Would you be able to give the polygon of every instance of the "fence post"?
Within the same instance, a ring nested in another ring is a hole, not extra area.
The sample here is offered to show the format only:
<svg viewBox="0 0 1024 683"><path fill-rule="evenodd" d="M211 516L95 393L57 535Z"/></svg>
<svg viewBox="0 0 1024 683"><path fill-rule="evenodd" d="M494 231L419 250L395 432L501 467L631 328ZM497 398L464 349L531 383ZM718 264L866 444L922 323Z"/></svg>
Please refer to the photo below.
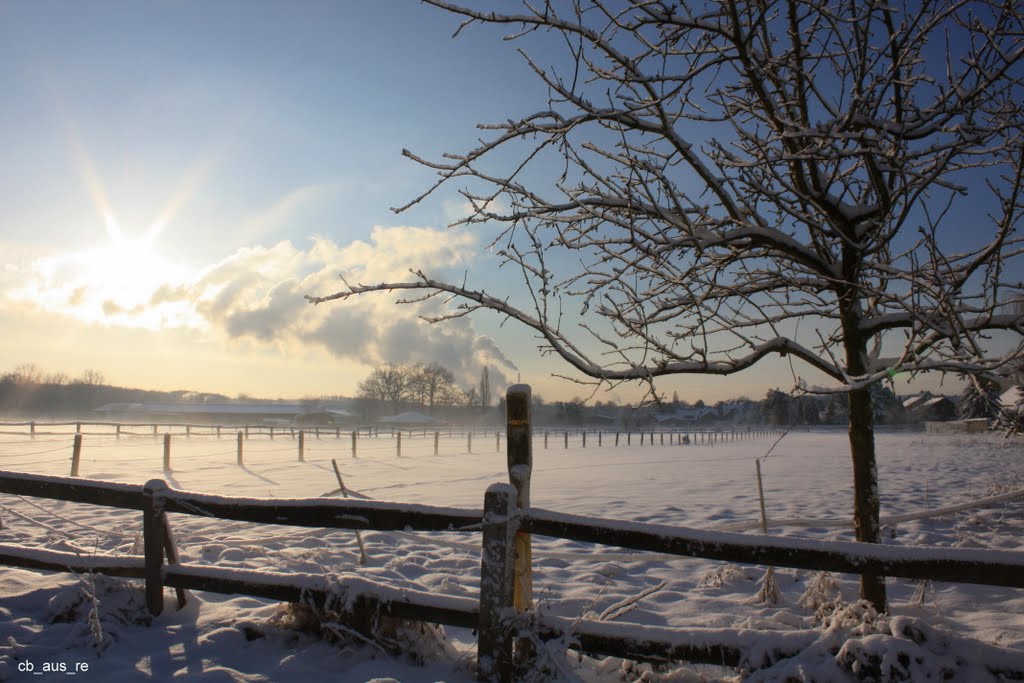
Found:
<svg viewBox="0 0 1024 683"><path fill-rule="evenodd" d="M299 430L298 435L298 462L304 462L304 430Z"/></svg>
<svg viewBox="0 0 1024 683"><path fill-rule="evenodd" d="M439 431L434 431L434 456L438 455L439 451Z"/></svg>
<svg viewBox="0 0 1024 683"><path fill-rule="evenodd" d="M115 432L116 439L120 439L121 435L121 425L117 423L116 428L116 434Z"/></svg>
<svg viewBox="0 0 1024 683"><path fill-rule="evenodd" d="M500 430L496 430L495 438L495 442L496 452L500 452L500 434L501 434Z"/></svg>
<svg viewBox="0 0 1024 683"><path fill-rule="evenodd" d="M547 450L548 448L548 438L549 434L547 430L544 433L544 449Z"/></svg>
<svg viewBox="0 0 1024 683"><path fill-rule="evenodd" d="M602 445L602 436L603 432L599 430L597 434L598 438L598 446L601 447Z"/></svg>
<svg viewBox="0 0 1024 683"><path fill-rule="evenodd" d="M501 683L511 683L513 679L513 631L511 624L502 622L502 614L514 606L514 538L519 525L518 513L514 504L515 491L510 484L497 483L489 486L485 494L483 513L479 618L478 623L478 676L480 680Z"/></svg>
<svg viewBox="0 0 1024 683"><path fill-rule="evenodd" d="M401 451L402 435L400 429L397 433L396 448L396 453L397 457L401 457Z"/></svg>
<svg viewBox="0 0 1024 683"><path fill-rule="evenodd" d="M568 431L564 432L564 449L568 448Z"/></svg>
<svg viewBox="0 0 1024 683"><path fill-rule="evenodd" d="M30 421L30 435L33 439L34 438L36 433L36 425L34 421Z"/></svg>
<svg viewBox="0 0 1024 683"><path fill-rule="evenodd" d="M472 455L472 430L467 431L467 452Z"/></svg>
<svg viewBox="0 0 1024 683"><path fill-rule="evenodd" d="M351 436L351 445L352 457L355 458L357 457L357 429L353 429Z"/></svg>
<svg viewBox="0 0 1024 683"><path fill-rule="evenodd" d="M516 504L519 509L524 510L530 508L530 490L532 465L531 386L519 384L510 386L507 391L506 402L507 422L506 426L507 462L510 482L516 491ZM517 611L522 612L530 609L532 601L532 546L530 534L520 532L516 534L515 545L515 582L514 601Z"/></svg>
<svg viewBox="0 0 1024 683"><path fill-rule="evenodd" d="M146 603L151 615L156 616L161 615L163 608L163 595L162 570L166 539L166 533L164 503L164 495L167 489L166 483L160 479L152 479L145 484L143 490L144 499L143 514L143 532L145 563L145 593Z"/></svg>
<svg viewBox="0 0 1024 683"><path fill-rule="evenodd" d="M164 434L163 443L163 469L168 472L171 468L171 461L170 457L171 449L171 435L169 432Z"/></svg>
<svg viewBox="0 0 1024 683"><path fill-rule="evenodd" d="M243 465L243 432L239 430L237 433L237 465Z"/></svg>
<svg viewBox="0 0 1024 683"><path fill-rule="evenodd" d="M82 444L82 433L77 433L74 435L72 460L70 476L79 476L79 468Z"/></svg>

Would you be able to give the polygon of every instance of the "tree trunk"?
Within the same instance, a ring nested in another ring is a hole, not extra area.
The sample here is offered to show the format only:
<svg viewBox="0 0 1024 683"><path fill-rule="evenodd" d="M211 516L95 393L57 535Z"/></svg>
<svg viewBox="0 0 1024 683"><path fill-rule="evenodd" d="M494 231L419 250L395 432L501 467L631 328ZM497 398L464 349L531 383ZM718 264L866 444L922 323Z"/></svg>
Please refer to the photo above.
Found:
<svg viewBox="0 0 1024 683"><path fill-rule="evenodd" d="M854 475L854 520L856 540L860 542L881 543L879 518L880 506L873 425L873 409L870 388L852 390L849 395L849 426L848 430ZM884 576L872 573L865 573L861 576L860 597L868 601L880 612L887 611L887 602Z"/></svg>
<svg viewBox="0 0 1024 683"><path fill-rule="evenodd" d="M870 390L866 388L851 392L849 398L849 434L854 476L854 520L857 542L881 543L879 518L880 508L873 425L873 410ZM880 613L887 610L884 577L871 573L864 573L861 578L860 597L871 602Z"/></svg>

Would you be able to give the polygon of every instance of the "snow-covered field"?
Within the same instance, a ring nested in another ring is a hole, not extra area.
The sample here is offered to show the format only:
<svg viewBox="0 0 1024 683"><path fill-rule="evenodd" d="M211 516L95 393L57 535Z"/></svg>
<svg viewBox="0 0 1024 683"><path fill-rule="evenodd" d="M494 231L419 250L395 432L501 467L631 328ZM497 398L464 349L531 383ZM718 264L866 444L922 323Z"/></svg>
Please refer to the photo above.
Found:
<svg viewBox="0 0 1024 683"><path fill-rule="evenodd" d="M754 600L765 569L538 538L534 540L535 599L548 614L610 619L656 626L786 630L822 628L822 638L801 656L755 675L762 680L850 680L836 663L835 650L848 636L862 634L861 661L878 653L891 678L902 668L914 680L928 674L970 680L996 679L985 668L1024 668L1024 590L889 580L891 616L872 620L853 607L833 613L807 601L816 586L835 604L833 583L811 571L776 569L782 601L773 607ZM151 626L134 623L143 614L140 592L123 589L130 581L0 568L0 680L44 680L67 673L41 673L47 666L106 681L193 679L233 681L330 680L472 681L475 639L470 632L448 627L445 649L424 666L381 654L371 644L329 643L286 626L278 604L252 598L199 593L182 612L169 607ZM162 472L162 441L151 436L85 436L80 474L86 478L139 483L161 476L174 488L255 497L315 497L338 488L330 459L337 458L348 488L376 499L479 508L487 485L507 479L504 452L495 452L494 436L474 440L474 455L466 453L465 436L441 440L440 456L433 455L433 435L403 439L401 459L390 437L360 440L357 459L351 456L348 437L306 438L305 462L297 462L295 440L283 436L246 440L244 466L236 465L234 437L176 435L172 447L172 472ZM706 445L621 445L571 442L568 450L553 433L548 451L535 440L532 505L562 512L712 529L760 530L754 460L771 449L775 436ZM353 532L264 526L172 514L171 521L182 562L273 571L353 575L442 594L474 597L479 575L479 535L363 532L370 562L361 567ZM1024 488L1024 459L1020 442L989 435L903 434L878 434L883 516L942 508ZM772 534L851 540L850 528L813 521L849 517L852 503L848 448L844 432L789 432L762 462L767 513L773 520L804 520L801 526L772 525ZM92 554L138 552L142 517L135 512L0 494L1 541ZM1024 551L1024 502L1017 500L887 525L887 543ZM0 470L68 475L71 435L4 435L0 436ZM736 672L691 664L672 671L571 657L556 661L563 679L673 681L730 678ZM856 600L856 576L834 575L842 601Z"/></svg>

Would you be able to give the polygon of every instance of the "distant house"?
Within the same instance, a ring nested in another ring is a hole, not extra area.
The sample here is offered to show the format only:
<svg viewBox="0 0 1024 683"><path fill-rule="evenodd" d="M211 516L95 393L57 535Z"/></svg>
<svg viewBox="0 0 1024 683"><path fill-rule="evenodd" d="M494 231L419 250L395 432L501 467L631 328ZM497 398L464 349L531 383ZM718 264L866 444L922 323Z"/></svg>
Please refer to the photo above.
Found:
<svg viewBox="0 0 1024 683"><path fill-rule="evenodd" d="M1013 413L1021 413L1024 409L1024 390L1019 386L1013 386L1000 395L1000 402L1003 409L1008 412Z"/></svg>
<svg viewBox="0 0 1024 683"><path fill-rule="evenodd" d="M583 416L583 424L593 426L608 426L616 424L618 421L618 417L614 415L610 415L606 413L589 412L585 412Z"/></svg>
<svg viewBox="0 0 1024 683"><path fill-rule="evenodd" d="M402 429L413 429L446 424L444 421L415 411L409 411L397 415L379 418L375 422L380 425L395 427Z"/></svg>
<svg viewBox="0 0 1024 683"><path fill-rule="evenodd" d="M678 407L674 407L670 411L654 413L651 417L654 424L661 427L691 427L710 418L718 416L715 409L707 407L692 407L688 408Z"/></svg>
<svg viewBox="0 0 1024 683"><path fill-rule="evenodd" d="M905 399L902 404L910 419L914 421L948 421L957 419L956 403L947 396L934 396L926 392Z"/></svg>
<svg viewBox="0 0 1024 683"><path fill-rule="evenodd" d="M294 420L297 424L312 425L335 425L350 424L358 422L358 417L353 413L347 410L338 408L332 409L313 410L295 416Z"/></svg>
<svg viewBox="0 0 1024 683"><path fill-rule="evenodd" d="M355 415L339 407L310 407L309 403L267 402L253 401L249 402L215 403L193 402L169 403L109 403L93 410L108 420L170 423L174 422L216 424L221 423L278 423L333 424L355 421Z"/></svg>

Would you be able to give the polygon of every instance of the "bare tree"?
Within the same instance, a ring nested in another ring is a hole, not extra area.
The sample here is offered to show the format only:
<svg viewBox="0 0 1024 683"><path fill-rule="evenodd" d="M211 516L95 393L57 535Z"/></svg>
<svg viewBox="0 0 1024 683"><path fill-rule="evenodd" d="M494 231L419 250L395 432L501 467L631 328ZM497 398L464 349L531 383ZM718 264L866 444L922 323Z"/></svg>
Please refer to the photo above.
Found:
<svg viewBox="0 0 1024 683"><path fill-rule="evenodd" d="M455 386L455 377L451 371L438 363L434 362L429 364L418 364L410 368L410 383L412 392L421 405L431 410L437 405L452 405L458 401L459 392Z"/></svg>
<svg viewBox="0 0 1024 683"><path fill-rule="evenodd" d="M486 365L482 370L481 374L479 394L481 408L487 408L490 406L491 398L491 392L489 374L489 369Z"/></svg>
<svg viewBox="0 0 1024 683"><path fill-rule="evenodd" d="M66 373L59 371L51 372L45 374L43 378L43 383L56 386L66 386L70 381L69 377Z"/></svg>
<svg viewBox="0 0 1024 683"><path fill-rule="evenodd" d="M21 363L9 372L5 373L5 378L16 384L23 385L34 385L44 383L45 373L36 363L29 363Z"/></svg>
<svg viewBox="0 0 1024 683"><path fill-rule="evenodd" d="M411 397L410 373L408 368L390 363L375 369L364 381L359 383L357 391L357 398L380 401L389 405L393 412L398 412L401 408L402 404Z"/></svg>
<svg viewBox="0 0 1024 683"><path fill-rule="evenodd" d="M85 369L82 373L76 380L76 383L93 386L100 386L104 384L106 380L104 375L101 371L93 369Z"/></svg>
<svg viewBox="0 0 1024 683"><path fill-rule="evenodd" d="M475 211L461 223L500 225L491 246L524 275L526 295L518 298L437 279L419 270L406 282L349 284L340 292L311 298L314 303L377 291L416 289L462 302L441 320L486 308L535 329L544 347L596 382L647 381L676 372L727 375L746 370L767 357L790 356L828 378L794 382L802 390L848 394L857 540L880 541L871 386L898 372L946 371L970 374L997 372L1021 353L1022 314L1002 303L1020 298L1019 272L1012 271L1021 252L1022 126L1024 35L1021 4L1012 0L871 2L783 0L693 2L584 0L525 3L517 15L426 1L464 18L460 31L473 24L499 25L532 46L549 37L566 50L559 66L523 55L550 95L537 113L481 127L487 137L469 152L429 161L406 151L404 155L438 172L438 182L399 212L454 181ZM884 578L865 574L860 594L885 609ZM1008 338L999 354L989 339L993 333Z"/></svg>

